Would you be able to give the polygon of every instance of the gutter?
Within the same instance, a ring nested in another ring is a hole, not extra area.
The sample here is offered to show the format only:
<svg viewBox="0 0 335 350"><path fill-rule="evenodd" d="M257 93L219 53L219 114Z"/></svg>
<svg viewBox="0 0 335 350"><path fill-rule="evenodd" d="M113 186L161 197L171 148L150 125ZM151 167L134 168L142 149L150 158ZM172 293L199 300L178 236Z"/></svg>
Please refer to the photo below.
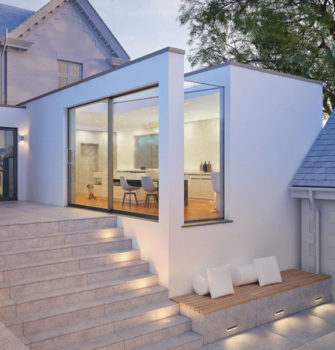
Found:
<svg viewBox="0 0 335 350"><path fill-rule="evenodd" d="M316 204L314 199L313 190L309 188L309 201L314 210L315 214L315 261L316 273L319 274L320 272L320 212Z"/></svg>

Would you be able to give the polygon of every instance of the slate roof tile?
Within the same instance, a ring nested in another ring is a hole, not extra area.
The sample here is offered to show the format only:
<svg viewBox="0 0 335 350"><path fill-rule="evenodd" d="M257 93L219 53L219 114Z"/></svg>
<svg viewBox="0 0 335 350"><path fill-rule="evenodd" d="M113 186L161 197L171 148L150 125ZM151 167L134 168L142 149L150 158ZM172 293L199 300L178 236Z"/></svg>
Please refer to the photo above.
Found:
<svg viewBox="0 0 335 350"><path fill-rule="evenodd" d="M292 186L307 187L335 187L335 109L326 124L321 131L301 165L291 183Z"/></svg>
<svg viewBox="0 0 335 350"><path fill-rule="evenodd" d="M0 36L4 36L6 32L6 27L8 30L8 32L10 32L35 13L36 12L32 11L0 3Z"/></svg>

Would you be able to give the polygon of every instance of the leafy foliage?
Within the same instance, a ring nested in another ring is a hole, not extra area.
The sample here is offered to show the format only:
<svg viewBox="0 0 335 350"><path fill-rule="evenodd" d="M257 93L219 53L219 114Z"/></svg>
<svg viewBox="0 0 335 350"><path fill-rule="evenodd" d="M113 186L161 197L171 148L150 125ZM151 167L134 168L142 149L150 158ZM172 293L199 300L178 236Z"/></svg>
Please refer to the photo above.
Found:
<svg viewBox="0 0 335 350"><path fill-rule="evenodd" d="M335 106L335 0L182 0L179 19L180 23L189 26L190 32L190 45L194 47L189 58L192 66L199 65L210 65L232 60L274 70L323 81L324 85L324 98L323 105L325 115L329 115Z"/></svg>

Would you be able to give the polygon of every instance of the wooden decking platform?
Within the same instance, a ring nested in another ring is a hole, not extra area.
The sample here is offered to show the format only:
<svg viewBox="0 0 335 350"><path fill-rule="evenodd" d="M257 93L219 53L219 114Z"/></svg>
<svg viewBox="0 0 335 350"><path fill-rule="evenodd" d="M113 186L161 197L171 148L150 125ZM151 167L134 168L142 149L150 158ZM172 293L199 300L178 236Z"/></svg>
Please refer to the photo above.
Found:
<svg viewBox="0 0 335 350"><path fill-rule="evenodd" d="M297 270L289 270L281 272L283 282L278 284L271 285L260 287L258 283L250 284L238 287L235 287L235 294L213 299L208 295L204 296L200 296L194 293L187 294L182 296L171 298L175 301L185 308L186 308L204 315L212 313L255 300L273 295L297 288L326 280L332 278L328 275L322 274L315 274Z"/></svg>

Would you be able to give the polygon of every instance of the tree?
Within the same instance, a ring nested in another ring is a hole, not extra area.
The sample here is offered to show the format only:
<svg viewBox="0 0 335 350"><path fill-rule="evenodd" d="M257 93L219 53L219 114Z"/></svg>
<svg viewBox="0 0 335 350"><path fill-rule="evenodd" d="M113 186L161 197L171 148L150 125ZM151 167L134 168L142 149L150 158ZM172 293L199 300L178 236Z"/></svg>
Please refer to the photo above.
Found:
<svg viewBox="0 0 335 350"><path fill-rule="evenodd" d="M329 115L335 106L335 0L182 0L179 19L181 25L188 25L190 30L190 45L194 47L189 58L191 65L211 65L231 60L323 81L324 85L324 96L323 107L325 115Z"/></svg>

